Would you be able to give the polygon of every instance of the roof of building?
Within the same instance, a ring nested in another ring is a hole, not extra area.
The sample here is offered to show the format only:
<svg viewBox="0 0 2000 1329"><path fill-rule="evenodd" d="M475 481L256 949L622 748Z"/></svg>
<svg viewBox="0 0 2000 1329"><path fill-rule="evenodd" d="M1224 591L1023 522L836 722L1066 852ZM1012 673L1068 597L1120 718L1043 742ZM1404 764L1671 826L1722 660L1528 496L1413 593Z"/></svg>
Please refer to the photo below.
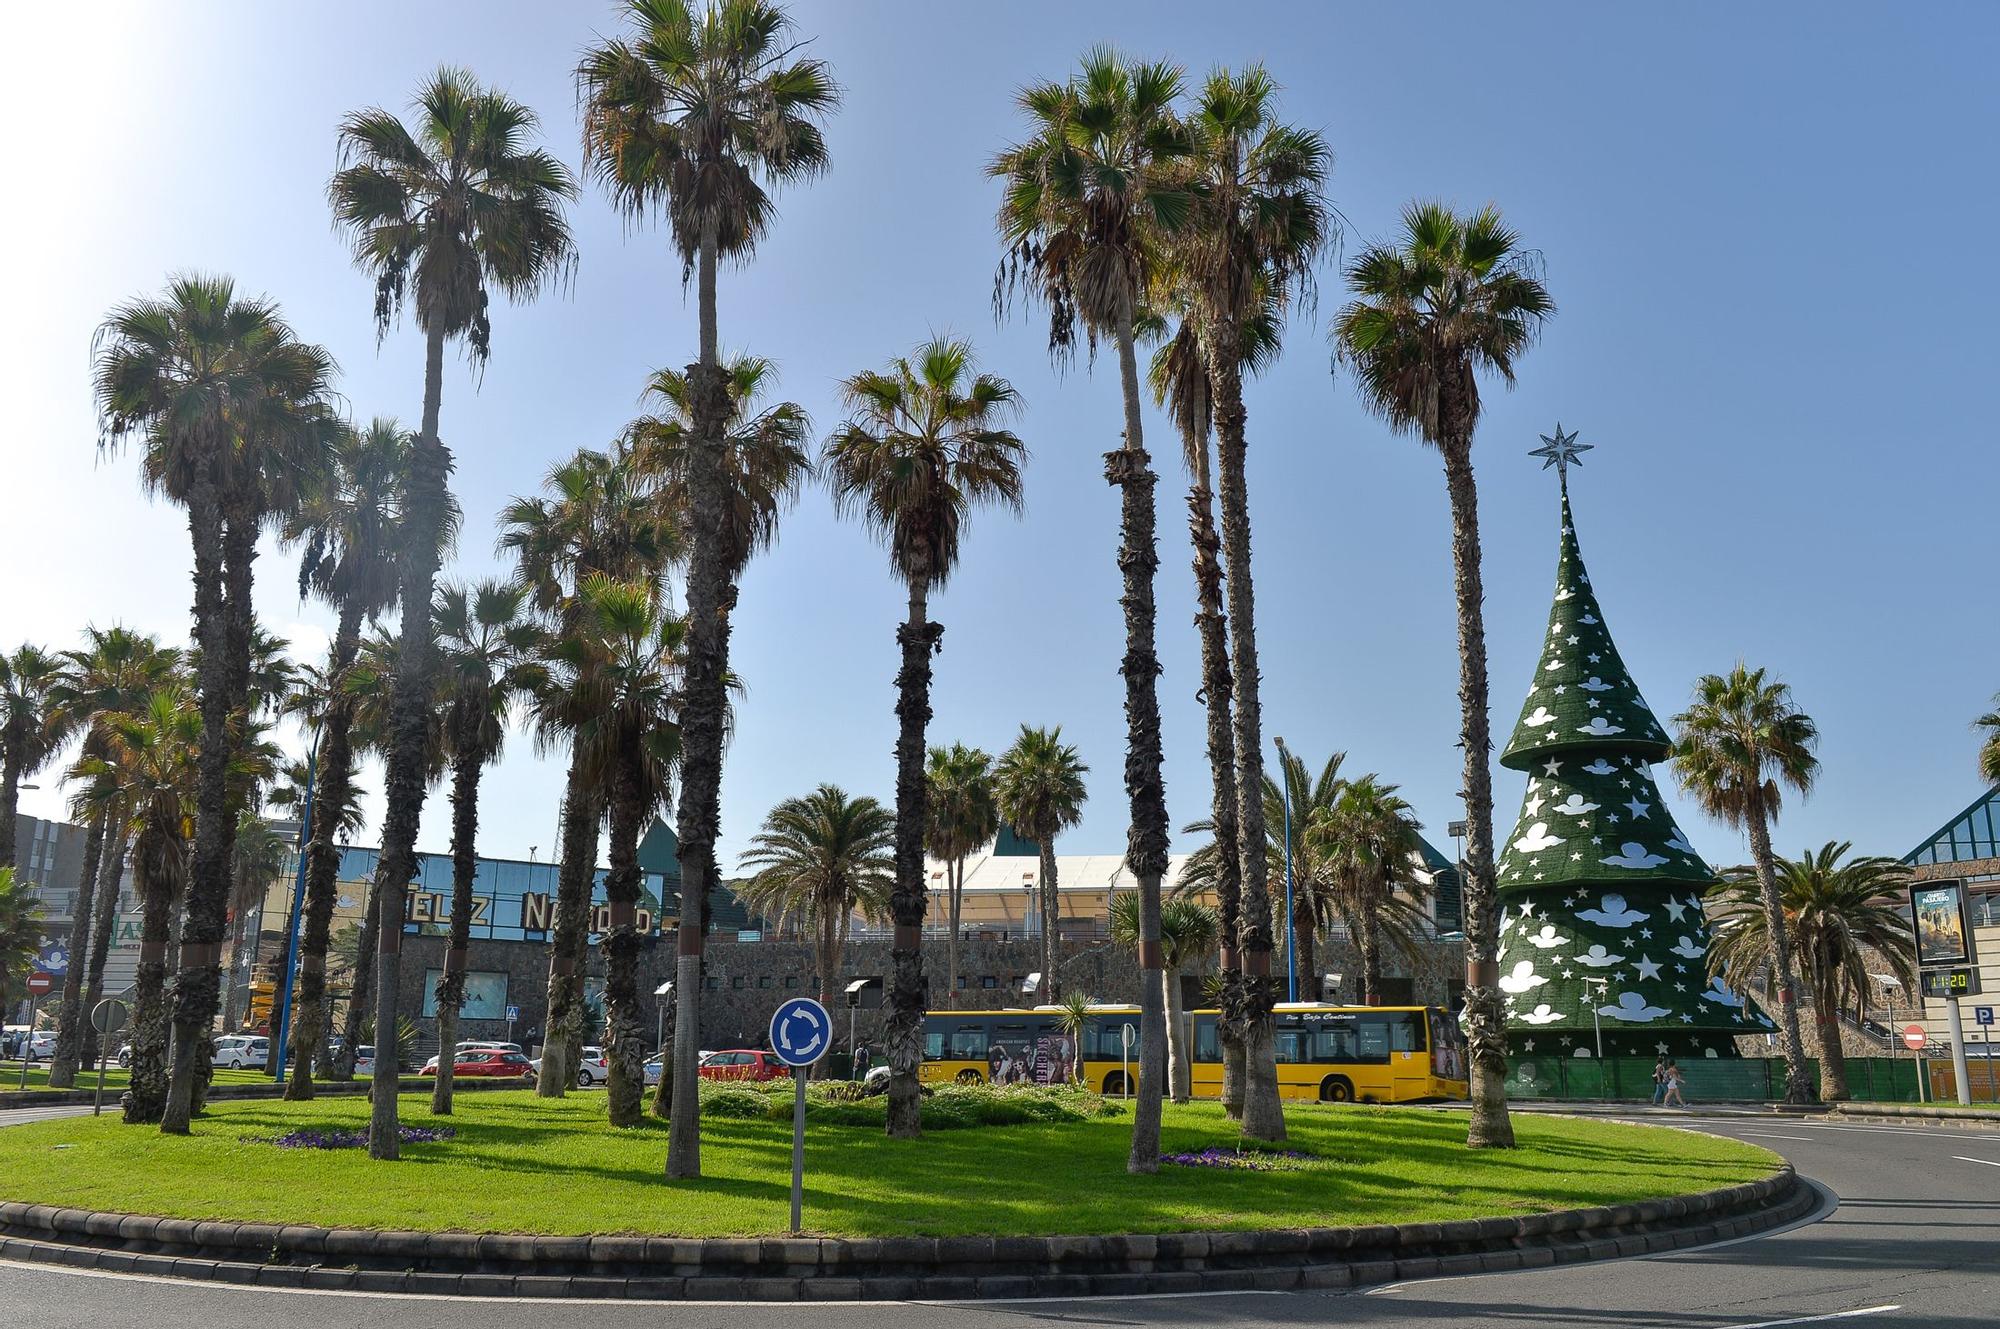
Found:
<svg viewBox="0 0 2000 1329"><path fill-rule="evenodd" d="M1978 796L1965 808L1903 857L1903 862L1912 866L2000 859L2000 785Z"/></svg>
<svg viewBox="0 0 2000 1329"><path fill-rule="evenodd" d="M991 845L966 859L964 889L969 893L1021 892L1026 885L1039 884L1040 861L1038 856L997 853ZM1113 886L1122 889L1136 887L1136 880L1126 866L1124 854L1058 855L1055 860L1058 890L1104 890ZM1171 854L1162 884L1164 889L1174 888L1190 854ZM931 889L942 890L946 884L946 864L941 860L926 858L927 881Z"/></svg>

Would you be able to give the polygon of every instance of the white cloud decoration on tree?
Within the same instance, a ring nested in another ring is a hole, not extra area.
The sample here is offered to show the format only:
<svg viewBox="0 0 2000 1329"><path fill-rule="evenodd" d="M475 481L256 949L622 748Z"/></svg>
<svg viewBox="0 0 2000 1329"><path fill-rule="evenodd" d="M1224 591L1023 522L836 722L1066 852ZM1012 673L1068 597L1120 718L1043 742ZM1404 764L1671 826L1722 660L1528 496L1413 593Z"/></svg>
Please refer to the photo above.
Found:
<svg viewBox="0 0 2000 1329"><path fill-rule="evenodd" d="M1601 896L1599 908L1579 911L1576 918L1602 926L1621 929L1630 928L1651 917L1650 913L1630 908L1624 896L1618 893L1607 893Z"/></svg>
<svg viewBox="0 0 2000 1329"><path fill-rule="evenodd" d="M1531 1011L1520 1014L1517 1018L1530 1025L1544 1025L1566 1019L1565 1015L1552 1009L1547 1003L1540 1003Z"/></svg>
<svg viewBox="0 0 2000 1329"><path fill-rule="evenodd" d="M1532 960L1523 960L1516 963L1512 972L1499 980L1499 987L1505 992L1512 994L1522 994L1546 983L1548 979L1535 973Z"/></svg>
<svg viewBox="0 0 2000 1329"><path fill-rule="evenodd" d="M1668 860L1666 856L1651 853L1641 844L1634 841L1621 844L1621 853L1603 857L1600 861L1606 865L1633 870L1645 870L1665 864Z"/></svg>
<svg viewBox="0 0 2000 1329"><path fill-rule="evenodd" d="M1564 839L1549 834L1547 824L1543 822L1534 822L1527 834L1515 841L1514 848L1521 853L1534 854L1565 843Z"/></svg>
<svg viewBox="0 0 2000 1329"><path fill-rule="evenodd" d="M1539 949L1546 950L1566 943L1569 939L1559 934L1552 925L1544 924L1538 932L1531 934L1525 934L1523 939Z"/></svg>
<svg viewBox="0 0 2000 1329"><path fill-rule="evenodd" d="M1638 992L1627 991L1620 994L1618 1004L1598 1007L1600 1015L1635 1023L1648 1023L1670 1013L1666 1008L1649 1005Z"/></svg>
<svg viewBox="0 0 2000 1329"><path fill-rule="evenodd" d="M1609 953L1603 943L1592 944L1588 950L1576 956L1576 962L1592 968L1608 968L1623 961L1626 957L1622 954Z"/></svg>
<svg viewBox="0 0 2000 1329"><path fill-rule="evenodd" d="M1743 1007L1743 999L1726 988L1719 977L1711 979L1710 987L1701 994L1700 1000L1727 1007L1738 1008Z"/></svg>

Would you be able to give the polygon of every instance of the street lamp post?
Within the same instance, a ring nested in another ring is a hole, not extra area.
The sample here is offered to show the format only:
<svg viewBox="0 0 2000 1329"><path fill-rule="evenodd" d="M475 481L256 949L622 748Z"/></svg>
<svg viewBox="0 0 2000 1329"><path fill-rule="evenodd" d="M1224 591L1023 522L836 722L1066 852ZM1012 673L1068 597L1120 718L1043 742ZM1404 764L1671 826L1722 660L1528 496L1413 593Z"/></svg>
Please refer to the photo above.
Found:
<svg viewBox="0 0 2000 1329"><path fill-rule="evenodd" d="M656 1007L656 1053L664 1052L664 1020L669 1000L674 987L674 981L668 980L655 988L654 994L659 1000Z"/></svg>
<svg viewBox="0 0 2000 1329"><path fill-rule="evenodd" d="M1282 790L1286 910L1287 1002L1297 1003L1297 963L1295 937L1294 888L1288 770L1285 762L1286 752L1282 737L1275 737L1274 741L1280 757L1280 786Z"/></svg>
<svg viewBox="0 0 2000 1329"><path fill-rule="evenodd" d="M298 954L307 865L307 851L310 840L319 734L316 730L308 757L306 782L301 805L301 820L296 839L298 861L289 913L287 939L274 1039L275 1083L285 1083L293 991Z"/></svg>

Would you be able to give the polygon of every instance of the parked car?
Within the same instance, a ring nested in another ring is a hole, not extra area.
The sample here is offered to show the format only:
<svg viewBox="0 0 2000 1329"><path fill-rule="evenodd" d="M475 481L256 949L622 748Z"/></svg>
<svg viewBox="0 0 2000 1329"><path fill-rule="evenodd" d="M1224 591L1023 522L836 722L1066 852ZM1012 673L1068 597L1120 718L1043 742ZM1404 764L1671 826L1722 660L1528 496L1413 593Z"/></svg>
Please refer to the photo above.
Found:
<svg viewBox="0 0 2000 1329"><path fill-rule="evenodd" d="M522 1053L491 1049L473 1049L455 1054L453 1065L455 1078L522 1078L533 1084L536 1078L536 1069ZM437 1068L434 1062L423 1067L421 1075L436 1076Z"/></svg>
<svg viewBox="0 0 2000 1329"><path fill-rule="evenodd" d="M375 1068L375 1048L371 1045L357 1045L353 1074L373 1076Z"/></svg>
<svg viewBox="0 0 2000 1329"><path fill-rule="evenodd" d="M133 1054L133 1046L129 1041L121 1044L115 1059L118 1066L128 1070L132 1066Z"/></svg>
<svg viewBox="0 0 2000 1329"><path fill-rule="evenodd" d="M608 1081L608 1065L601 1046L585 1046L580 1051L580 1059L575 1078L578 1087L587 1088ZM538 1076L541 1072L542 1058L536 1058L530 1063Z"/></svg>
<svg viewBox="0 0 2000 1329"><path fill-rule="evenodd" d="M240 1070L266 1068L269 1056L269 1039L261 1036L235 1035L216 1039L211 1063L214 1067Z"/></svg>
<svg viewBox="0 0 2000 1329"><path fill-rule="evenodd" d="M496 1051L522 1053L522 1048L517 1044L504 1042L473 1040L458 1041L454 1046L456 1055L477 1051ZM435 1075L440 1061L438 1055L434 1055L425 1062L419 1074ZM539 1062L533 1063L539 1069Z"/></svg>
<svg viewBox="0 0 2000 1329"><path fill-rule="evenodd" d="M33 1032L28 1041L28 1059L32 1061L51 1060L54 1056L57 1040L57 1032L53 1030L38 1030Z"/></svg>
<svg viewBox="0 0 2000 1329"><path fill-rule="evenodd" d="M787 1077L791 1070L771 1052L746 1049L733 1049L714 1052L704 1059L699 1069L699 1075L704 1079L726 1081L765 1081Z"/></svg>

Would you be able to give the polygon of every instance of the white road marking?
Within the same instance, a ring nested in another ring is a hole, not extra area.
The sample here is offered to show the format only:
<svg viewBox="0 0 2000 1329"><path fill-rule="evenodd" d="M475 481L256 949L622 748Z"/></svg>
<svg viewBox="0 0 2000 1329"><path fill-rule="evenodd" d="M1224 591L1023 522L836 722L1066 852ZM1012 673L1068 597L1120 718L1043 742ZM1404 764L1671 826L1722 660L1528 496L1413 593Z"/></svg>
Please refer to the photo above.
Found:
<svg viewBox="0 0 2000 1329"><path fill-rule="evenodd" d="M2000 1162L1963 1156L1952 1156L1957 1161L1963 1161L1977 1163L1989 1166L2000 1167Z"/></svg>
<svg viewBox="0 0 2000 1329"><path fill-rule="evenodd" d="M1787 1135L1752 1131L1744 1130L1741 1134L1758 1138L1767 1138L1798 1141L1803 1142L1810 1142L1810 1138L1803 1136Z"/></svg>
<svg viewBox="0 0 2000 1329"><path fill-rule="evenodd" d="M1773 1329L1777 1326L1784 1326L1842 1320L1891 1312L1901 1309L1900 1304L1886 1304L1836 1313L1738 1324L1718 1327L1718 1329Z"/></svg>

